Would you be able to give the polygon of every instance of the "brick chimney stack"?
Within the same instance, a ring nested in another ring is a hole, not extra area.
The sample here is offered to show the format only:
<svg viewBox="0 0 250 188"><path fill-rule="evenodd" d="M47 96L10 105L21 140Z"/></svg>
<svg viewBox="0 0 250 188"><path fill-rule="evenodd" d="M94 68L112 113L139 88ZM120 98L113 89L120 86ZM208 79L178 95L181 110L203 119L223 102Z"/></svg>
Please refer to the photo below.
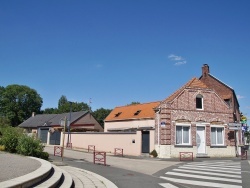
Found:
<svg viewBox="0 0 250 188"><path fill-rule="evenodd" d="M202 68L202 76L205 77L210 73L208 64L204 64Z"/></svg>

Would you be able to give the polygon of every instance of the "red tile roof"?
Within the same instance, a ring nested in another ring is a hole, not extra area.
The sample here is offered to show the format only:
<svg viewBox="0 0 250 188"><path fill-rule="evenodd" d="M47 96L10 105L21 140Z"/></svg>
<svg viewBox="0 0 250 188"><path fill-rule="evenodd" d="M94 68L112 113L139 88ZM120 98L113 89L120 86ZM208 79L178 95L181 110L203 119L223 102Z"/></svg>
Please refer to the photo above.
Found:
<svg viewBox="0 0 250 188"><path fill-rule="evenodd" d="M154 109L155 108L159 106L160 102L152 102L148 103L138 104L133 105L129 105L125 106L117 107L106 117L105 121L114 121L121 120L138 119L146 119L150 118L154 119L155 118L155 114Z"/></svg>

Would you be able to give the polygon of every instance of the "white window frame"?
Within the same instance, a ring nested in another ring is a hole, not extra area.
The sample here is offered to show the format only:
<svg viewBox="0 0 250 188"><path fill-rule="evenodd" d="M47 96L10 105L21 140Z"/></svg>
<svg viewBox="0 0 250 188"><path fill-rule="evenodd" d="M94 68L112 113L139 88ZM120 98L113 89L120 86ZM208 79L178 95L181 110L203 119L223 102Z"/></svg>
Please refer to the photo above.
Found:
<svg viewBox="0 0 250 188"><path fill-rule="evenodd" d="M204 95L199 94L197 96L196 94L195 103L196 107L195 105L196 109L197 110L204 110L203 96ZM201 99L201 105L202 107L201 108L197 108L197 98Z"/></svg>
<svg viewBox="0 0 250 188"><path fill-rule="evenodd" d="M176 124L175 129L175 145L191 145L191 124ZM188 127L189 129L189 134L188 132L189 138L189 139L188 143L184 143L183 140L183 127ZM182 140L181 138L181 143L177 143L177 127L182 127L181 136Z"/></svg>
<svg viewBox="0 0 250 188"><path fill-rule="evenodd" d="M226 127L217 125L213 125L211 126L210 127L210 140L211 146L224 146L225 144L225 128ZM217 128L222 128L222 138L223 136L222 140L222 144L218 144L218 142L217 135L218 137L217 132ZM216 143L214 144L212 144L212 128L215 128L216 130Z"/></svg>

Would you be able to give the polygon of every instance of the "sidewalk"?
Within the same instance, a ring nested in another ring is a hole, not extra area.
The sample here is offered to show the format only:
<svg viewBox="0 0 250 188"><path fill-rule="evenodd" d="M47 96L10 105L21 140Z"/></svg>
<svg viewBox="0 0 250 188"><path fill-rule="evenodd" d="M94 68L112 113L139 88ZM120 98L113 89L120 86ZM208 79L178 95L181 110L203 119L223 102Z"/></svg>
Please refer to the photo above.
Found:
<svg viewBox="0 0 250 188"><path fill-rule="evenodd" d="M167 168L171 166L176 165L180 163L177 159L172 159L164 160L156 158L144 157L145 158L139 157L133 157L129 156L124 157L116 156L109 154L107 154L106 159L106 163L111 166L128 170L135 171L141 173L148 174L146 175L151 175L165 168ZM93 152L89 153L85 150L83 149L79 149L75 150L74 148L72 149L65 149L64 152L64 157L78 160L82 160L87 161L93 163ZM45 151L52 155L54 154L54 146L46 146L44 150Z"/></svg>

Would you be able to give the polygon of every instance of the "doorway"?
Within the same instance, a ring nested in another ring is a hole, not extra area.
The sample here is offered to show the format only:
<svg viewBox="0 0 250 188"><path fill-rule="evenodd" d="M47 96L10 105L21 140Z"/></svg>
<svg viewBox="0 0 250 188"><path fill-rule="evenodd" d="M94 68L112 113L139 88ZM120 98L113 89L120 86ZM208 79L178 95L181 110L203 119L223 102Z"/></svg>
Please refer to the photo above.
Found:
<svg viewBox="0 0 250 188"><path fill-rule="evenodd" d="M142 131L142 153L149 153L149 143L150 139L149 136L149 134L150 136L149 131Z"/></svg>
<svg viewBox="0 0 250 188"><path fill-rule="evenodd" d="M54 131L54 132L50 134L50 145L60 145L61 134L62 133L58 131Z"/></svg>
<svg viewBox="0 0 250 188"><path fill-rule="evenodd" d="M205 127L198 126L197 129L196 139L197 147L197 153L200 154L205 154L206 150L205 135Z"/></svg>

